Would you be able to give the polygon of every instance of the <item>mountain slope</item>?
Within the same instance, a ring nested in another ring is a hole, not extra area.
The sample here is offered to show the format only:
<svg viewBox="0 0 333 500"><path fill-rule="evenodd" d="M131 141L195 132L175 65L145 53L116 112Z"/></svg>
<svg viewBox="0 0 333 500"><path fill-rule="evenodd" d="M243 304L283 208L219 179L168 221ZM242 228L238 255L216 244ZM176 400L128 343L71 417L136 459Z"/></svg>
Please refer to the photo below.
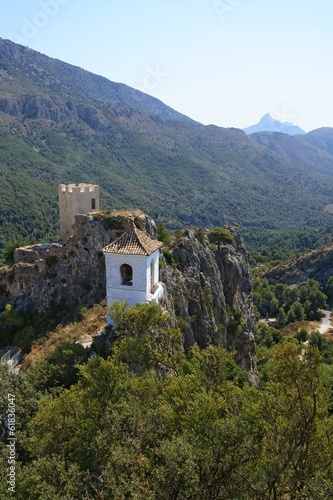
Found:
<svg viewBox="0 0 333 500"><path fill-rule="evenodd" d="M0 245L19 236L27 239L54 238L58 233L57 187L59 183L89 182L101 185L101 205L105 208L139 208L175 228L190 224L209 227L235 221L247 228L296 229L306 226L316 228L324 224L333 225L332 216L324 212L324 207L333 201L333 169L319 167L316 171L301 162L294 163L239 130L202 125L178 113L159 101L124 85L110 82L103 78L4 40L0 40L0 194L3 204L0 214Z"/></svg>
<svg viewBox="0 0 333 500"><path fill-rule="evenodd" d="M243 129L244 132L249 135L258 132L262 132L266 131L273 132L278 132L290 135L304 134L305 132L299 127L289 122L285 122L283 123L271 117L269 113L268 113L262 117L260 121L256 124Z"/></svg>
<svg viewBox="0 0 333 500"><path fill-rule="evenodd" d="M310 132L307 134L301 137L302 140L329 154L333 156L333 128L324 127Z"/></svg>
<svg viewBox="0 0 333 500"><path fill-rule="evenodd" d="M122 106L166 119L192 121L188 117L177 112L157 99L120 83L114 83L103 77L95 75L82 69L48 57L30 49L0 38L0 74L1 88L0 111L16 116L25 115L31 118L50 118L59 121L76 118L78 110L74 104L87 103L100 106L104 104ZM40 107L44 107L45 116L33 116ZM48 110L51 116L46 116ZM52 109L55 113L52 117Z"/></svg>
<svg viewBox="0 0 333 500"><path fill-rule="evenodd" d="M310 170L322 173L333 171L333 156L329 152L329 143L325 144L322 144L322 148L318 148L319 140L317 142L312 140L313 135L316 131L307 134L298 136L291 136L284 134L273 132L263 132L252 134L252 138L272 151L296 164L305 166ZM333 151L333 139L332 141L332 153Z"/></svg>

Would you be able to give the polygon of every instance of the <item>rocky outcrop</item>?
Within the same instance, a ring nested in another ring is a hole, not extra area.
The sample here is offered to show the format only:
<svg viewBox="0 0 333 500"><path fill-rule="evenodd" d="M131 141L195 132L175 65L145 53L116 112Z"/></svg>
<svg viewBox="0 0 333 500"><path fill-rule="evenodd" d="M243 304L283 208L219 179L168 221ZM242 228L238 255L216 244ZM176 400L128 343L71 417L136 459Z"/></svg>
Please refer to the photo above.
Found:
<svg viewBox="0 0 333 500"><path fill-rule="evenodd" d="M57 122L63 122L69 120L77 119L78 114L74 106L72 106L70 102L65 105L57 96L30 96L25 101L20 112L28 118L51 120Z"/></svg>
<svg viewBox="0 0 333 500"><path fill-rule="evenodd" d="M24 116L28 118L35 119L51 120L57 122L62 122L81 119L91 127L96 130L100 130L108 126L108 121L101 111L90 105L76 105L71 101L64 102L56 96L48 95L33 95L16 98L10 98L0 99L0 112L19 117Z"/></svg>
<svg viewBox="0 0 333 500"><path fill-rule="evenodd" d="M74 234L64 244L52 243L30 246L15 250L14 255L14 266L12 270L4 268L0 275L0 311L4 309L6 303L13 304L18 312L22 312L32 315L41 315L52 309L62 306L69 307L89 302L95 302L105 295L105 268L104 259L101 249L122 234L129 226L130 220L126 217L97 214L93 216L75 215ZM147 222L143 216L145 225L153 225L152 221Z"/></svg>
<svg viewBox="0 0 333 500"><path fill-rule="evenodd" d="M236 353L236 360L255 381L256 375L254 359L255 348L254 333L254 315L251 291L252 287L246 251L237 227L231 225L228 230L234 235L234 243L226 245L210 245L206 231L199 229L187 229L177 235L171 248L165 257L161 255L160 281L164 283L165 293L162 305L180 319L185 333L185 344L191 345L197 342L202 348L211 343L224 346ZM105 264L101 249L116 239L131 226L133 217L97 213L92 215L79 215L75 216L74 233L64 244L50 243L16 249L14 256L15 261L13 269L3 268L0 272L0 313L7 303L13 304L17 311L39 316L50 310L96 302L105 295ZM142 215L134 218L148 235L154 238L155 224L149 217Z"/></svg>
<svg viewBox="0 0 333 500"><path fill-rule="evenodd" d="M237 226L228 226L229 231L235 236L233 244L225 245L221 244L212 248L207 238L206 232L202 230L186 229L172 250L174 264L163 266L160 278L166 285L167 292L171 297L170 301L176 315L186 321L186 340L189 345L195 342L204 347L211 343L224 346L231 350L236 352L236 359L241 366L255 378L255 369L254 356L255 350L254 327L254 312L252 298L252 285L246 251Z"/></svg>
<svg viewBox="0 0 333 500"><path fill-rule="evenodd" d="M312 251L307 253L292 261L273 268L264 276L273 284L281 282L291 285L305 282L310 279L314 279L324 288L328 280L333 274L333 246L327 246L321 249Z"/></svg>
<svg viewBox="0 0 333 500"><path fill-rule="evenodd" d="M108 126L108 121L101 112L94 107L90 105L78 105L78 116L84 121L92 128L96 130L100 130Z"/></svg>

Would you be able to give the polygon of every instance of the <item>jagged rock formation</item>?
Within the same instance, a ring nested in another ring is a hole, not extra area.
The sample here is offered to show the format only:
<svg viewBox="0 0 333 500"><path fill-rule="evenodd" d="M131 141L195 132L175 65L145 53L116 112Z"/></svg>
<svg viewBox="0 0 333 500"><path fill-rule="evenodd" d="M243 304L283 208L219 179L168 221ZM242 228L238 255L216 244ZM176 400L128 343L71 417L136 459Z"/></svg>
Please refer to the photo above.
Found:
<svg viewBox="0 0 333 500"><path fill-rule="evenodd" d="M236 351L236 359L247 372L255 374L255 368L253 358L255 346L254 339L254 313L252 299L252 285L246 251L237 226L233 225L227 227L234 237L234 244L211 246L204 230L186 229L171 252L175 262L173 266L165 266L162 270L160 278L166 285L170 301L168 307L173 306L176 315L186 320L186 339L189 344L196 342L203 347L212 342L225 346L230 350Z"/></svg>
<svg viewBox="0 0 333 500"><path fill-rule="evenodd" d="M211 246L203 229L188 229L178 235L171 249L173 262L168 264L162 256L162 268L160 274L160 281L164 282L166 290L163 306L182 319L185 333L185 344L190 345L196 342L203 347L211 343L226 346L229 350L236 351L236 361L255 379L255 365L253 358L255 350L254 333L254 315L251 291L252 286L246 252L237 226L228 226L234 237L234 244ZM8 302L14 305L17 311L35 315L41 315L52 309L64 306L68 307L96 301L105 296L105 268L104 259L101 249L121 235L131 225L131 217L98 214L75 216L74 235L63 244L57 243L37 245L16 249L14 256L15 262L13 269L3 268L0 272L0 312ZM155 233L155 223L147 216L141 214L140 219L144 230L153 238Z"/></svg>
<svg viewBox="0 0 333 500"><path fill-rule="evenodd" d="M325 286L328 280L333 274L333 246L326 246L324 248L312 251L307 253L292 261L273 268L264 276L273 284L281 282L291 285L305 282L310 279L314 279L323 287Z"/></svg>

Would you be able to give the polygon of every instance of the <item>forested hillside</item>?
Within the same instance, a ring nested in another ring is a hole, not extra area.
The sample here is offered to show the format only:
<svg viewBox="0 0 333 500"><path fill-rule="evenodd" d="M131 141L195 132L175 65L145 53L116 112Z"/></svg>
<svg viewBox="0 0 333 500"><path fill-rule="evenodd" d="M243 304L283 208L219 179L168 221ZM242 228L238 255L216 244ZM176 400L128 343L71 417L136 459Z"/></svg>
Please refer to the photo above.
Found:
<svg viewBox="0 0 333 500"><path fill-rule="evenodd" d="M45 56L8 41L0 40L0 195L2 200L0 246L17 239L29 242L58 237L57 187L59 183L84 182L99 184L101 188L101 203L103 208L140 208L158 221L162 220L170 228L192 225L211 227L237 221L245 230L245 235L252 248L262 249L262 239L257 236L261 230L308 231L310 247L295 248L296 241L291 243L292 251L305 250L326 241L333 227L333 216L323 210L333 201L333 160L328 147L311 162L298 160L258 142L241 131L201 125L178 113L157 100L138 91ZM306 143L307 148L318 149Z"/></svg>
<svg viewBox="0 0 333 500"><path fill-rule="evenodd" d="M231 355L221 348L211 346L201 351L196 345L183 354L182 333L156 305L139 305L129 309L118 304L113 311L115 323L119 336L108 359L96 356L87 363L88 353L81 346L64 343L40 358L28 372L10 377L5 369L1 370L0 386L1 394L14 394L17 407L15 493L9 492L6 482L6 441L9 430L5 420L0 422L2 432L0 467L2 497L26 500L70 498L76 500L127 498L166 500L173 498L186 498L195 500L308 498L323 499L332 498L333 428L329 400L332 377L332 367L321 362L318 349L312 345L306 346L287 341L269 349L262 356L262 377L259 387L249 385L244 374L234 362ZM6 414L9 402L4 398L0 400L0 413Z"/></svg>

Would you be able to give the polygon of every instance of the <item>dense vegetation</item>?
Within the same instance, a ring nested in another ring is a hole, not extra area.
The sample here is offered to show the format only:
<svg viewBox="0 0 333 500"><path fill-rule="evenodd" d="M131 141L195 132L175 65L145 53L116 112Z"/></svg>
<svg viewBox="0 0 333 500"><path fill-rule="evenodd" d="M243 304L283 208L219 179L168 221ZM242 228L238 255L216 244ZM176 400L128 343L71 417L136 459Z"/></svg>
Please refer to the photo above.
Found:
<svg viewBox="0 0 333 500"><path fill-rule="evenodd" d="M329 225L320 225L316 228L311 228L305 227L301 229L292 231L278 230L269 230L261 228L243 228L243 232L249 252L250 262L252 266L261 265L276 265L311 250L319 248L332 243L332 227Z"/></svg>
<svg viewBox="0 0 333 500"><path fill-rule="evenodd" d="M156 305L128 307L116 304L113 313L117 334L110 356L107 360L97 356L73 371L73 363L84 360L81 351L65 343L27 372L10 376L2 368L0 382L1 388L0 415L6 415L8 405L6 394L15 394L17 430L16 450L17 454L15 495L8 492L6 483L8 426L5 419L1 420L2 437L1 450L1 493L3 498L69 500L144 498L149 499L254 499L309 498L324 499L332 496L333 450L331 443L333 435L333 422L330 412L328 386L332 387L333 374L328 365L322 365L318 349L311 346L305 347L292 342L284 342L270 349L266 357L264 375L258 387L249 386L245 375L234 362L231 354L216 346L201 351L196 345L184 353L181 340L183 334Z"/></svg>
<svg viewBox="0 0 333 500"><path fill-rule="evenodd" d="M15 345L22 349L23 353L28 353L33 342L40 338L44 342L46 335L59 325L78 321L82 320L86 307L73 307L69 309L66 305L61 306L49 310L47 314L38 318L32 316L24 313L18 313L13 305L7 304L0 318L0 349L10 345Z"/></svg>
<svg viewBox="0 0 333 500"><path fill-rule="evenodd" d="M317 138L316 147L298 139L293 150L302 151L302 144L314 151L300 157L313 162L302 161L287 154L279 154L238 130L201 125L172 110L159 101L127 87L110 81L0 39L0 67L2 71L0 83L0 194L2 205L0 216L0 260L4 258L4 246L17 240L28 242L58 237L57 187L59 183L90 182L101 185L101 204L103 208L140 208L172 230L189 224L210 228L237 221L245 230L246 243L254 251L253 262L261 260L278 260L327 243L333 230L333 216L323 210L333 200L333 159L330 146L331 136L326 132L323 139ZM318 144L324 150L318 157ZM266 256L273 249L274 255Z"/></svg>
<svg viewBox="0 0 333 500"><path fill-rule="evenodd" d="M234 363L233 354L213 345L204 350L183 347L184 331L155 305L130 308L116 304L113 311L116 334L109 357L90 356L91 351L65 341L50 349L51 338L45 356L17 375L10 375L0 366L0 493L2 498L67 500L94 499L234 499L329 498L333 496L333 423L332 419L333 343L301 328L287 341L283 329L289 324L320 318L320 309L333 299L333 282L328 282L324 293L313 280L296 289L259 280L255 283L254 298L260 315L278 316L277 328L259 325L257 335L260 382L257 388L249 385L245 373ZM301 150L293 157L271 143L264 146L237 130L205 127L186 118L146 95L0 40L0 194L2 202L0 217L0 262L11 259L14 245L58 237L57 187L59 183L90 182L100 184L102 208L140 208L160 222L157 237L165 243L171 242L168 230L190 224L210 228L235 221L244 228L253 263L271 263L330 242L333 226L332 215L323 211L333 200L333 173L329 133L317 164L310 164ZM64 319L64 310L38 322L17 313L9 304L0 319L0 344L13 343L28 351L38 336ZM13 496L8 490L8 393L16 404L16 490ZM231 234L217 227L209 232L211 243L230 242ZM70 311L71 319L80 324L84 311ZM164 248L165 259L172 264L172 253Z"/></svg>
<svg viewBox="0 0 333 500"><path fill-rule="evenodd" d="M296 287L290 287L282 283L275 285L270 285L267 279L256 279L254 283L254 288L253 297L255 305L262 316L278 316L278 326L283 327L290 323L306 319L310 321L321 319L321 309L327 309L327 296L320 288L318 283L314 280L309 280L303 285ZM330 291L331 284L331 280L328 284L328 288Z"/></svg>

